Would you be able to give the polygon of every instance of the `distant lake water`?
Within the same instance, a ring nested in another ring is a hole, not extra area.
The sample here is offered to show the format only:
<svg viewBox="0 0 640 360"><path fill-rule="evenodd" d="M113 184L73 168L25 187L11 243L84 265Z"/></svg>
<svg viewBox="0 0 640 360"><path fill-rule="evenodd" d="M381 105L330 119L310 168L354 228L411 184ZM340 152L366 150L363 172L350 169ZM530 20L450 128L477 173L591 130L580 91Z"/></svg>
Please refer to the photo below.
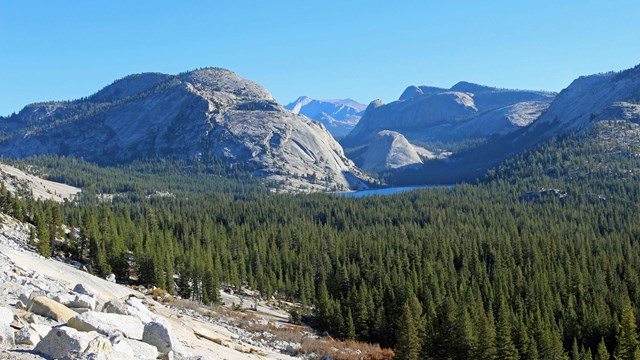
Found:
<svg viewBox="0 0 640 360"><path fill-rule="evenodd" d="M365 190L353 192L347 192L339 194L345 197L356 198L368 196L383 196L396 194L415 190L422 189L445 188L449 189L453 188L453 185L432 185L428 186L420 186L398 187L383 188L379 189Z"/></svg>

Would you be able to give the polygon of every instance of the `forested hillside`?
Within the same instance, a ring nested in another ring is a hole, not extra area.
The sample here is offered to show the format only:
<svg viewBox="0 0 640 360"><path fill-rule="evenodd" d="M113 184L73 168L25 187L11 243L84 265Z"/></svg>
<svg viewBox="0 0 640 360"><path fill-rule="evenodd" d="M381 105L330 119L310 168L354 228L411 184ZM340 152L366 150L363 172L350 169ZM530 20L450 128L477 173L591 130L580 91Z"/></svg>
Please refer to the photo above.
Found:
<svg viewBox="0 0 640 360"><path fill-rule="evenodd" d="M450 189L431 189L384 197L347 198L326 194L304 195L271 195L242 171L234 172L224 167L200 169L193 164L189 173L180 172L170 163L132 165L126 168L100 168L70 159L31 159L53 178L90 189L78 203L59 204L18 200L2 191L2 210L36 224L39 250L46 256L62 251L91 263L91 271L103 275L113 272L119 281L153 285L204 303L215 302L218 287L247 285L269 296L305 303L305 319L317 329L341 338L354 338L394 348L400 359L548 359L561 358L586 359L630 358L638 349L635 314L640 301L640 232L638 172L640 166L635 123L604 122L588 134L571 134L517 157L489 173L484 181L473 185L460 185ZM79 238L69 234L67 243L56 242L62 223L79 227ZM95 193L119 194L114 201L96 201ZM234 185L231 175L250 185ZM153 196L165 191L169 196Z"/></svg>

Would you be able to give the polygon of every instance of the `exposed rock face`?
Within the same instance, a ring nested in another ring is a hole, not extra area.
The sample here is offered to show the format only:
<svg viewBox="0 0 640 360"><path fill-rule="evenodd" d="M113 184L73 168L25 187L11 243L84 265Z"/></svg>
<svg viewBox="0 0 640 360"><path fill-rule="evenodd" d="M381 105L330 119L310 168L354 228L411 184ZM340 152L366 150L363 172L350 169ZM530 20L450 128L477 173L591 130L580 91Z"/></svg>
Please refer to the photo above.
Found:
<svg viewBox="0 0 640 360"><path fill-rule="evenodd" d="M0 164L0 177L3 183L8 190L14 193L22 189L30 191L35 199L52 200L58 202L64 202L65 199L71 199L81 192L81 189L67 185L47 180L28 174L17 168L4 164Z"/></svg>
<svg viewBox="0 0 640 360"><path fill-rule="evenodd" d="M285 106L285 108L296 114L300 114L320 122L325 126L334 137L338 138L346 136L355 126L360 119L367 105L361 104L351 99L331 100L317 100L302 96L297 99L293 102Z"/></svg>
<svg viewBox="0 0 640 360"><path fill-rule="evenodd" d="M431 94L436 93L445 92L448 90L442 88L426 86L418 86L410 85L401 95L399 100L407 100L415 97L420 96L427 94Z"/></svg>
<svg viewBox="0 0 640 360"><path fill-rule="evenodd" d="M115 82L94 95L85 99L69 102L52 102L29 105L16 115L0 119L0 130L7 135L0 144L0 153L5 156L20 157L41 154L54 154L80 157L101 164L117 164L139 159L159 157L197 158L208 153L232 163L250 164L256 170L255 174L277 181L284 181L285 188L313 190L332 188L348 188L358 181L351 175L359 175L358 170L344 155L341 147L323 126L302 116L287 111L277 103L266 89L227 70L214 68L207 68L177 75L151 74L132 75Z"/></svg>
<svg viewBox="0 0 640 360"><path fill-rule="evenodd" d="M531 123L548 107L555 94L543 92L499 89L460 81L449 90L426 86L410 86L404 91L399 100L386 105L378 101L368 107L361 120L351 133L341 142L350 148L368 143L380 130L391 130L401 133L409 140L448 142L464 140L488 136L507 134Z"/></svg>
<svg viewBox="0 0 640 360"><path fill-rule="evenodd" d="M539 144L553 137L573 132L590 136L590 132L584 130L599 124L625 122L628 126L612 126L607 132L607 139L603 140L609 147L629 143L631 139L635 139L632 128L640 121L640 65L631 69L615 73L598 74L578 78L556 96L550 105L535 109L537 101L527 100L521 97L519 102L508 107L522 107L510 115L506 113L513 121L525 125L518 130L503 133L503 135L494 137L488 142L455 154L444 161L427 161L420 170L403 174L404 179L420 179L420 183L449 183L475 179L484 174L486 170L497 165L507 158ZM474 94L474 102L479 108L484 104L495 103L497 98L492 95L488 97L483 93ZM491 121L482 118L486 115L480 115L473 120L485 128L490 128ZM458 90L474 91L474 87L464 83ZM542 113L534 122L527 125L541 110ZM407 181L402 185L412 185L416 183ZM472 126L472 122L461 126ZM366 115L359 124L365 121ZM402 133L410 140L406 133Z"/></svg>
<svg viewBox="0 0 640 360"><path fill-rule="evenodd" d="M363 154L362 159L361 167L366 170L378 171L380 170L397 169L423 163L422 158L420 154L427 155L428 151L410 144L402 134L392 131L386 130L378 133L377 135L369 145L367 151Z"/></svg>
<svg viewBox="0 0 640 360"><path fill-rule="evenodd" d="M640 117L640 65L631 69L616 73L599 74L581 77L573 81L567 88L560 92L549 108L531 128L532 132L544 128L549 128L547 136L589 126L599 120L622 120L637 121Z"/></svg>

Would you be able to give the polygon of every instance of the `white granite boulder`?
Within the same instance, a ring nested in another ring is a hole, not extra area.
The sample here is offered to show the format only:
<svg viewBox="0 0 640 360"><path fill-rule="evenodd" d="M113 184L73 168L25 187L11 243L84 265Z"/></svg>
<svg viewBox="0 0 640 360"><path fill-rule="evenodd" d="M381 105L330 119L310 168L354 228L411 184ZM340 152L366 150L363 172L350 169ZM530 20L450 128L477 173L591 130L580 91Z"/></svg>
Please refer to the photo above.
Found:
<svg viewBox="0 0 640 360"><path fill-rule="evenodd" d="M177 339L174 335L169 325L163 321L154 321L144 325L144 331L142 340L147 343L155 346L158 350L160 354L165 355L170 353L176 347L180 345Z"/></svg>
<svg viewBox="0 0 640 360"><path fill-rule="evenodd" d="M82 354L93 339L97 337L97 333L90 333L80 332L75 329L65 326L54 328L38 343L34 349L34 352L53 359L64 359L73 358L75 354Z"/></svg>
<svg viewBox="0 0 640 360"><path fill-rule="evenodd" d="M120 333L129 338L139 340L143 337L144 326L142 322L136 318L132 316L108 313L104 313L92 311L89 311L69 319L68 326L81 331L94 331L109 336Z"/></svg>

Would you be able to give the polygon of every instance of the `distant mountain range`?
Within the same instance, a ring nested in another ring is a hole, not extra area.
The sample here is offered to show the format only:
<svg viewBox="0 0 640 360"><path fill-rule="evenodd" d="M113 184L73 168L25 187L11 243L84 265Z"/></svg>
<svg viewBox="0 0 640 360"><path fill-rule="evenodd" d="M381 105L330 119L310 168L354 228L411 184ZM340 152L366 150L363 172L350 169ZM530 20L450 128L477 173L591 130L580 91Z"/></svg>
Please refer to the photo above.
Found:
<svg viewBox="0 0 640 360"><path fill-rule="evenodd" d="M360 119L366 106L350 99L334 100L315 100L305 96L301 96L293 102L285 106L285 108L296 114L300 114L320 122L328 129L335 138L340 138L346 136L356 125Z"/></svg>
<svg viewBox="0 0 640 360"><path fill-rule="evenodd" d="M0 120L0 152L3 156L18 157L49 154L79 157L100 164L120 164L132 161L165 157L188 159L207 158L210 154L231 164L241 163L252 169L257 176L263 176L289 190L339 190L365 186L359 179L363 175L344 154L341 147L324 127L314 121L286 110L276 102L266 89L225 69L207 68L175 75L148 73L132 75L117 81L85 99L67 102L48 102L29 105L17 114Z"/></svg>
<svg viewBox="0 0 640 360"><path fill-rule="evenodd" d="M425 86L410 86L405 90L397 101L385 105L379 100L372 102L367 108L361 120L349 135L342 140L343 145L350 147L359 146L367 143L381 130L391 130L401 133L410 141L430 142L428 141L446 142L459 141L507 134L532 123L551 103L556 94L549 92L501 89L464 82L460 82L449 89Z"/></svg>
<svg viewBox="0 0 640 360"><path fill-rule="evenodd" d="M640 123L640 66L625 71L581 77L560 93L503 89L464 82L460 82L448 89L426 86L409 86L398 100L385 105L377 99L366 107L352 100L315 100L302 96L285 108L278 104L265 88L230 71L216 68L206 68L175 75L152 73L135 74L116 81L93 95L74 101L31 104L10 117L0 117L0 155L10 157L27 157L33 155L60 155L78 157L103 165L122 164L137 160L172 158L196 160L220 159L227 164L242 164L256 176L264 177L281 189L296 191L332 191L367 187L373 180L359 169L386 173L385 178L397 184L449 183L476 179L506 159L554 137L581 131L602 120L618 120ZM340 145L333 137L343 137ZM348 149L346 156L342 146Z"/></svg>
<svg viewBox="0 0 640 360"><path fill-rule="evenodd" d="M640 123L640 65L628 70L580 77L554 97L552 102L530 123L502 134L496 134L487 141L453 154L445 159L426 161L419 169L413 168L404 169L395 175L399 184L449 183L478 179L489 169L499 164L509 157L544 143L553 138L575 133L581 136L591 136L588 130L601 121L612 120L626 122L632 125ZM620 142L625 142L625 131L609 133ZM362 126L367 117L366 113L361 122Z"/></svg>

